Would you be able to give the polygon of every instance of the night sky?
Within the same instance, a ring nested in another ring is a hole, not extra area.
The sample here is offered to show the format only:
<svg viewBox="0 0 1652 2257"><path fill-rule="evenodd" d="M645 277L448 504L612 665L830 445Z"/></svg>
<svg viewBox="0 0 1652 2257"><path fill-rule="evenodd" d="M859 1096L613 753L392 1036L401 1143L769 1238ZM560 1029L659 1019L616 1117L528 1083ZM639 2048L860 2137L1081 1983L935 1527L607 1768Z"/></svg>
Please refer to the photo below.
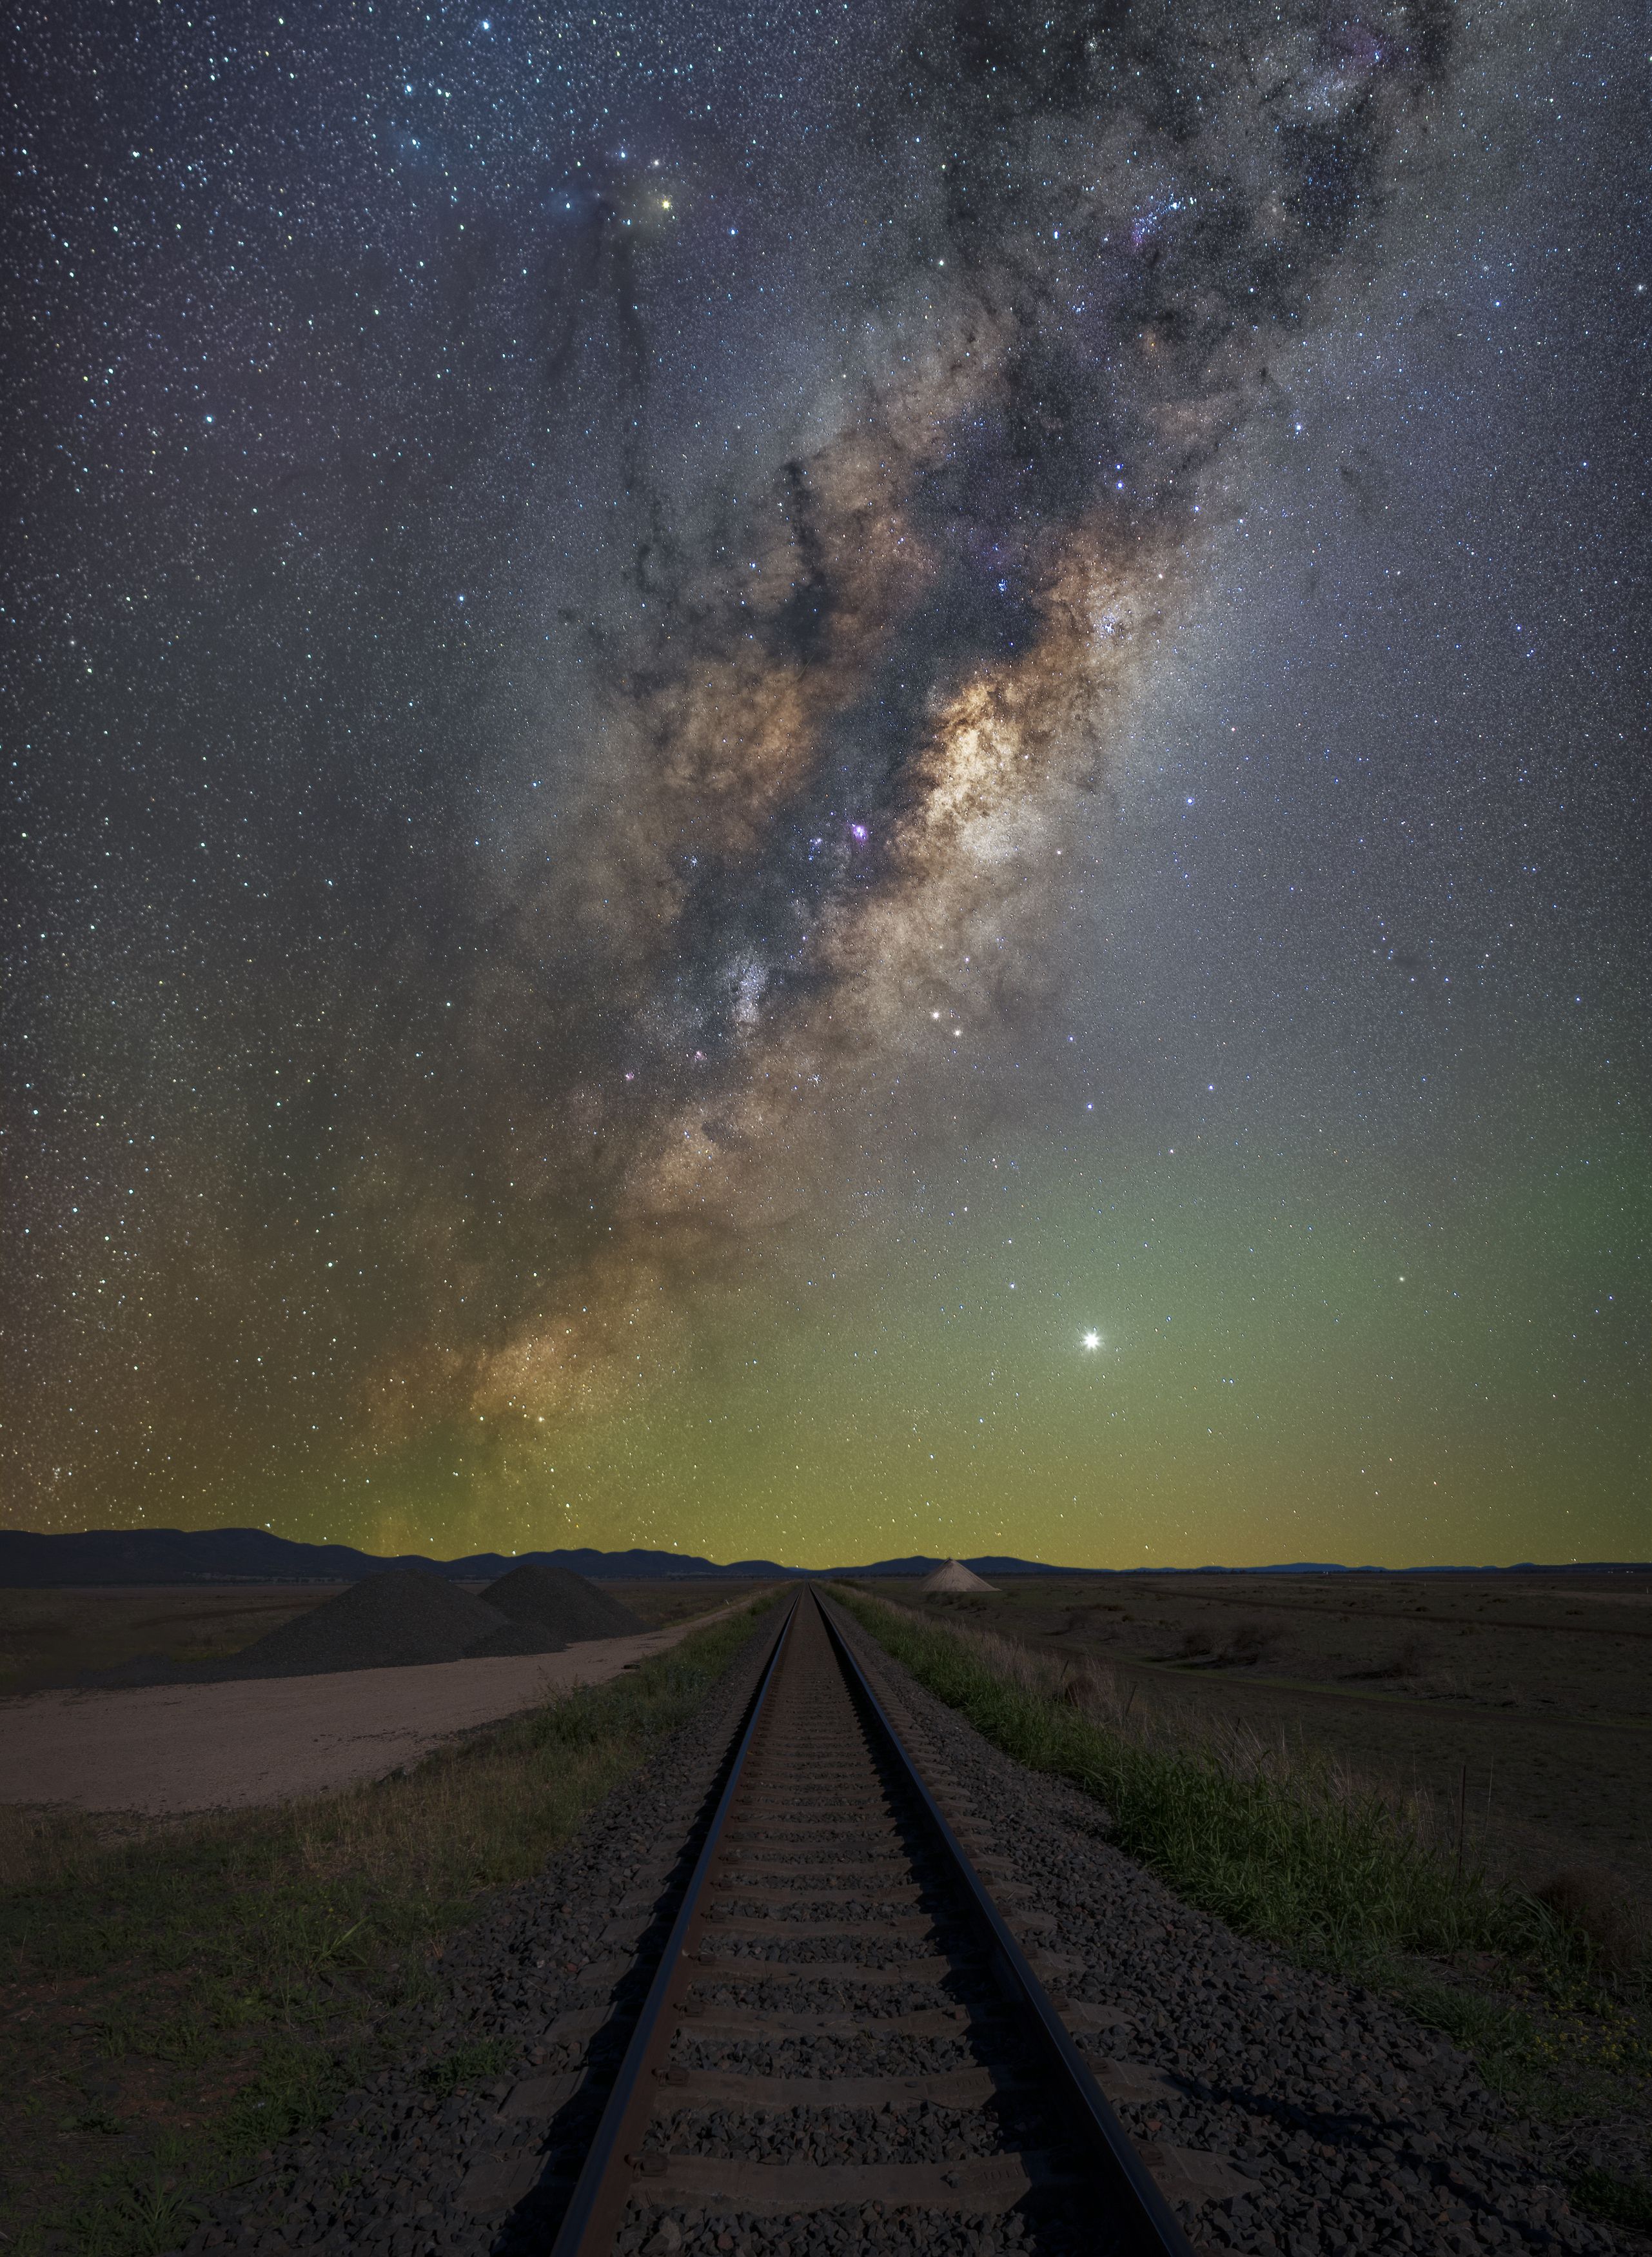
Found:
<svg viewBox="0 0 1652 2257"><path fill-rule="evenodd" d="M1624 1558L1648 1553L1649 1119L1644 392L1651 296L1639 10L1400 4L712 7L35 5L18 11L8 74L6 742L9 769L4 1518L29 1527L252 1525L381 1549L646 1545L817 1565L925 1550L1111 1565Z"/></svg>

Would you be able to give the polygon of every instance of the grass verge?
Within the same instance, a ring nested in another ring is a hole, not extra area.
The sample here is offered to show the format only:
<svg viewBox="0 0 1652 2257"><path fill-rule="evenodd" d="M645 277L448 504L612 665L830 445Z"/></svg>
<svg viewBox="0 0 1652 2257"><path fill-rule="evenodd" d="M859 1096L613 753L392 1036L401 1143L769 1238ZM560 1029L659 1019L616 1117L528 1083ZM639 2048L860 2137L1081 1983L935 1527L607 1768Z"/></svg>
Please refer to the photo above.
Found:
<svg viewBox="0 0 1652 2257"><path fill-rule="evenodd" d="M156 2257L185 2239L210 2190L250 2168L274 2142L322 2123L342 2093L389 2054L416 2050L442 1990L432 1955L502 1886L530 1878L603 1797L689 1719L752 1632L759 1605L695 1633L605 1685L583 1688L435 1753L406 1772L342 1794L189 1823L111 1843L88 1822L0 1815L0 1963L6 1992L0 2050L0 2126L6 2155L0 2190L0 2247L20 2254L60 2249L81 2257ZM426 2077L444 2091L498 2070L473 2047L427 2064Z"/></svg>
<svg viewBox="0 0 1652 2257"><path fill-rule="evenodd" d="M890 1654L990 1740L1021 1764L1069 1780L1107 1808L1116 1843L1186 1899L1243 1934L1384 1991L1472 2054L1487 2084L1515 2109L1554 2129L1585 2119L1609 2124L1643 2114L1652 2080L1652 2034L1645 1949L1625 1961L1618 1930L1594 1935L1551 1905L1458 1861L1423 1803L1362 1780L1311 1754L1265 1744L1242 1730L1197 1737L1156 1721L1133 1723L1105 1673L1070 1667L987 1632L932 1624L905 1609L841 1588L835 1595ZM1641 2225L1645 2182L1586 2169L1572 2176L1573 2197L1599 2217Z"/></svg>

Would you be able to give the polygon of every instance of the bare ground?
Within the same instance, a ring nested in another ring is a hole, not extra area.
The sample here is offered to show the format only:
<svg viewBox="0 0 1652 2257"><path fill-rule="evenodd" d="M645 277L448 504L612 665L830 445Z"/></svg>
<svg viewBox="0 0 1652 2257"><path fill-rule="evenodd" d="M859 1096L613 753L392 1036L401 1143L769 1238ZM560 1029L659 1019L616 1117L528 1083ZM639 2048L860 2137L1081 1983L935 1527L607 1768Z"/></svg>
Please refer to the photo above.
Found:
<svg viewBox="0 0 1652 2257"><path fill-rule="evenodd" d="M577 1686L603 1682L728 1610L725 1606L687 1622L622 1638L582 1642L559 1653L480 1659L308 1677L106 1691L49 1690L0 1701L0 1803L158 1817L270 1804L332 1791L404 1768L447 1739L538 1705Z"/></svg>

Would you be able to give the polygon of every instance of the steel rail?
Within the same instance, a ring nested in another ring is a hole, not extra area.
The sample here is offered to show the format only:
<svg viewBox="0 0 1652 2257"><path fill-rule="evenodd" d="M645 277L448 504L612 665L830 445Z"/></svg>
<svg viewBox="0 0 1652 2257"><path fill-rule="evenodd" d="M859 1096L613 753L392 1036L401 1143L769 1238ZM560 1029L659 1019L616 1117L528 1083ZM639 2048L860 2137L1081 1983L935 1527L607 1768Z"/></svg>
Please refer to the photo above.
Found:
<svg viewBox="0 0 1652 2257"><path fill-rule="evenodd" d="M852 1687L858 1690L909 1786L941 1837L980 1921L992 1936L993 1969L999 1986L1031 2016L1052 2077L1098 2168L1099 2182L1126 2213L1106 2223L1130 2236L1144 2257L1194 2257L1190 2246L1167 2200L1140 2158L969 1857L913 1760L829 1609L817 1600L830 1637Z"/></svg>
<svg viewBox="0 0 1652 2257"><path fill-rule="evenodd" d="M552 2248L552 2257L608 2257L632 2189L624 2166L628 2146L639 2144L656 2100L649 2072L669 2048L674 2025L667 2010L680 1976L688 1935L698 1920L707 1879L721 1848L723 1832L802 1595L790 1603L777 1632L701 1850Z"/></svg>

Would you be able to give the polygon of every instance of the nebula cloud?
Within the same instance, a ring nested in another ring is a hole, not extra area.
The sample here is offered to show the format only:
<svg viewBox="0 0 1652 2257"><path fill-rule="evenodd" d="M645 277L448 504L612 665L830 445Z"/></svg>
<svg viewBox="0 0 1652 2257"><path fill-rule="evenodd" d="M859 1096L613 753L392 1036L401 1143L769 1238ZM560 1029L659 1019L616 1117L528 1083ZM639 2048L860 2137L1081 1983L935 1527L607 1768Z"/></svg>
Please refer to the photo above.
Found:
<svg viewBox="0 0 1652 2257"><path fill-rule="evenodd" d="M1016 11L935 11L911 32L862 153L889 183L888 367L867 379L830 435L794 452L766 489L673 533L663 501L634 569L647 624L605 647L601 786L563 813L579 844L500 904L467 1013L467 1135L489 1144L511 1228L489 1249L433 1214L413 1326L382 1356L367 1386L380 1442L441 1409L554 1434L569 1414L621 1404L690 1352L696 1296L731 1277L851 1170L857 1151L921 1130L950 1029L1025 1026L1048 978L1039 939L1074 834L1161 625L1196 591L1202 542L1231 504L1225 463L1269 388L1269 364L1370 258L1385 194L1422 148L1449 53L1449 16L1435 5L1363 10L1067 7L1040 25Z"/></svg>

